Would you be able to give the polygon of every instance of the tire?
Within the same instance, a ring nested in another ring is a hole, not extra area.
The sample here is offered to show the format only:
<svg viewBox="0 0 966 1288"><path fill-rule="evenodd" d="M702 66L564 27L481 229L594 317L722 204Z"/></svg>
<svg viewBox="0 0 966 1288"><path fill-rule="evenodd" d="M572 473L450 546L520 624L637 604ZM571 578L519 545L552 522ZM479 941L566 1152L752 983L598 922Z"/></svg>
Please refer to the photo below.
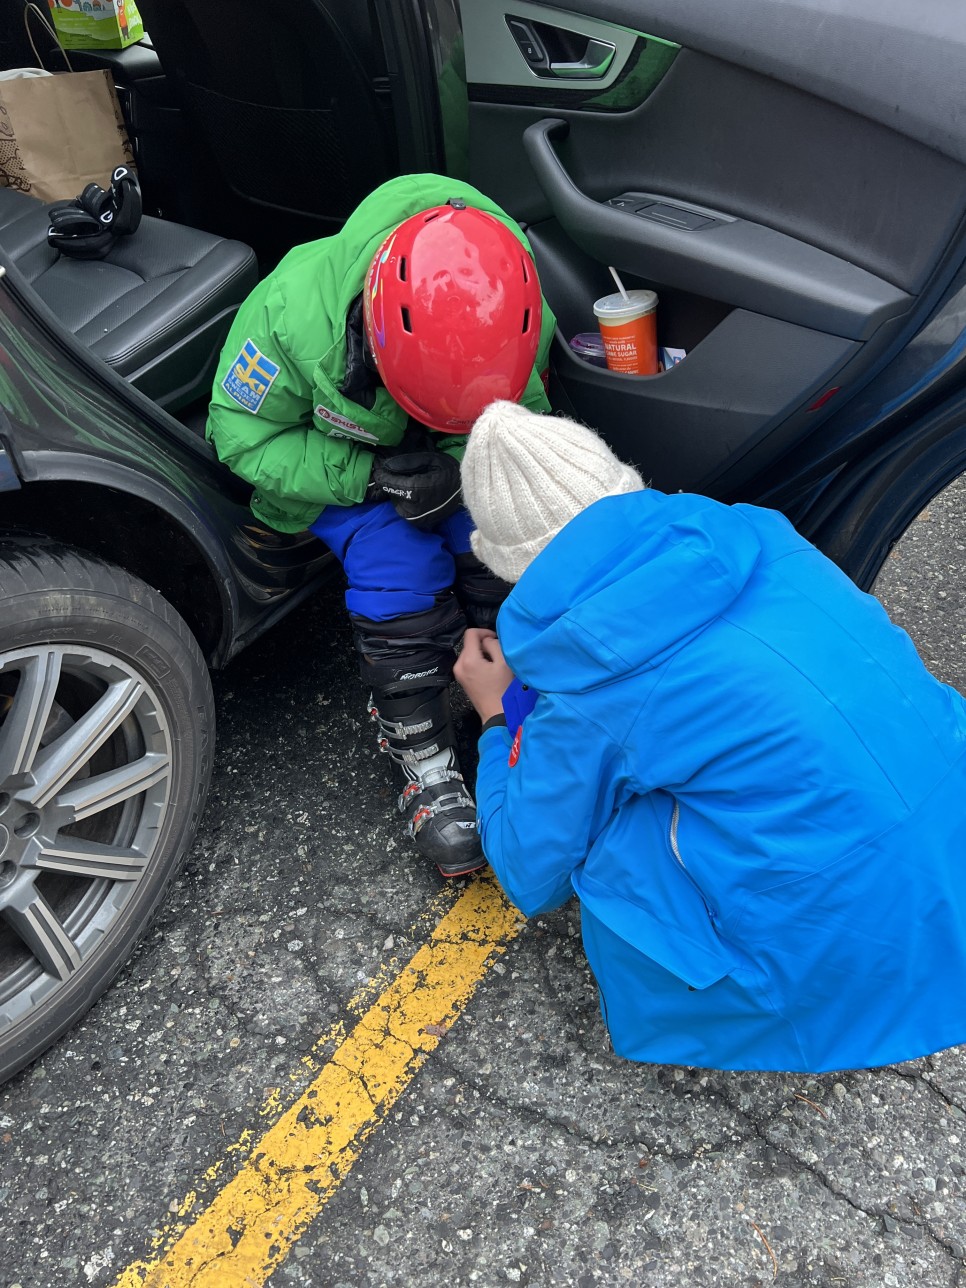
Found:
<svg viewBox="0 0 966 1288"><path fill-rule="evenodd" d="M208 668L187 626L166 600L140 580L99 559L54 543L0 538L0 1083L22 1069L83 1015L116 975L146 928L195 835L209 788L214 740L214 707Z"/></svg>

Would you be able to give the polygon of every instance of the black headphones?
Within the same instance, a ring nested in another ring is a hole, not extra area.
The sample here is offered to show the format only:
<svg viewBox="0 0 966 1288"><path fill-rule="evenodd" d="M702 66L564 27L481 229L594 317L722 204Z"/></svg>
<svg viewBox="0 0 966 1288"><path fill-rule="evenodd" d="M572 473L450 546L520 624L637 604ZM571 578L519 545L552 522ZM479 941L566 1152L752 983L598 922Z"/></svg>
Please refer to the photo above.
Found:
<svg viewBox="0 0 966 1288"><path fill-rule="evenodd" d="M140 187L136 176L127 166L118 166L112 174L110 189L105 189L94 183L88 184L80 195L72 200L59 202L49 208L48 244L61 253L75 258L96 259L105 256L117 236L133 234L139 225L143 209Z"/></svg>
<svg viewBox="0 0 966 1288"><path fill-rule="evenodd" d="M118 166L113 173L111 183L111 193L114 209L113 231L115 236L130 235L136 231L141 221L143 206L140 186L136 174L125 166Z"/></svg>

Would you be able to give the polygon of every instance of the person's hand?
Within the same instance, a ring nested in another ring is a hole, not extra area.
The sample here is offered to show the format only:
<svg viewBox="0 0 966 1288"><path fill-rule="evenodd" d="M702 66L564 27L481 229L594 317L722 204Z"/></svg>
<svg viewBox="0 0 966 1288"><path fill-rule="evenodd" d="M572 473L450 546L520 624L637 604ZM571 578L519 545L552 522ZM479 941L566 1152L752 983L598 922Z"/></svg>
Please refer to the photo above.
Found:
<svg viewBox="0 0 966 1288"><path fill-rule="evenodd" d="M465 632L462 650L454 668L454 675L484 723L492 717L503 713L502 698L514 677L504 658L495 631L471 627Z"/></svg>
<svg viewBox="0 0 966 1288"><path fill-rule="evenodd" d="M431 529L458 510L461 500L459 463L444 452L428 451L374 458L366 500L383 500L391 502L402 518L422 529Z"/></svg>

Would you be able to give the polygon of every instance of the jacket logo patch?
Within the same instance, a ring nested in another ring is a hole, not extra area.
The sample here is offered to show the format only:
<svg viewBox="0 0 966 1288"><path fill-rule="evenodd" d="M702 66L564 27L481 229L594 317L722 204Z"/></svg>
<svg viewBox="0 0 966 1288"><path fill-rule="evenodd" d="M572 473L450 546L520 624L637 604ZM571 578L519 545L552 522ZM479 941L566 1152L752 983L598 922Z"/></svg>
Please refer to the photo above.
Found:
<svg viewBox="0 0 966 1288"><path fill-rule="evenodd" d="M261 353L252 340L248 339L233 362L228 373L222 383L222 387L232 399L252 414L257 414L280 370L280 366Z"/></svg>
<svg viewBox="0 0 966 1288"><path fill-rule="evenodd" d="M519 758L522 738L523 727L521 724L518 728L512 744L508 759L508 763L509 767L514 767L517 763Z"/></svg>
<svg viewBox="0 0 966 1288"><path fill-rule="evenodd" d="M367 430L345 417L341 416L322 405L317 405L315 409L315 415L332 426L328 431L329 436L347 438L373 444L378 444L379 440L377 435Z"/></svg>

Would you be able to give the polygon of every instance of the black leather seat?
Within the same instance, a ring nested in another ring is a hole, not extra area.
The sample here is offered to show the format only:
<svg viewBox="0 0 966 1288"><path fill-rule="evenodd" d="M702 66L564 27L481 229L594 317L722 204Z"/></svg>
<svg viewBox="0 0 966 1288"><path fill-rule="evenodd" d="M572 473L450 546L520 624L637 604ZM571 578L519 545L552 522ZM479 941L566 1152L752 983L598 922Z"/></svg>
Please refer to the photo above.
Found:
<svg viewBox="0 0 966 1288"><path fill-rule="evenodd" d="M260 0L141 0L139 9L174 96L190 126L189 139L196 152L190 173L196 178L215 172L225 191L208 204L217 209L220 225L253 242L262 258L266 248L287 246L334 232L359 201L397 170L396 137L382 47L367 0L293 0L277 8Z"/></svg>
<svg viewBox="0 0 966 1288"><path fill-rule="evenodd" d="M31 197L0 187L0 247L61 323L86 347L153 400L173 412L209 392L215 364L235 311L259 280L255 254L246 244L146 216L133 236L119 238L103 260L67 259L47 246L47 206Z"/></svg>

